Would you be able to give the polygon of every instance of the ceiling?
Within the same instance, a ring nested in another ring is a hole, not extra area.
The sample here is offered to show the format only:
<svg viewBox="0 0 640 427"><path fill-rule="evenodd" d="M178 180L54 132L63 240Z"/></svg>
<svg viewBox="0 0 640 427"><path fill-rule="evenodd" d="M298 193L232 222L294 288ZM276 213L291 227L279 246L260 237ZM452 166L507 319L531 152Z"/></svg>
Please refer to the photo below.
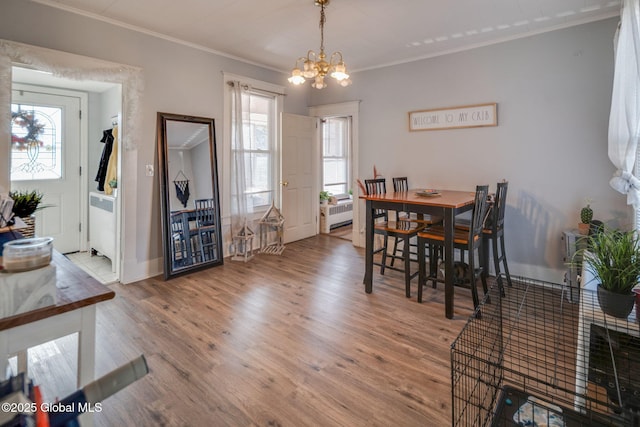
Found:
<svg viewBox="0 0 640 427"><path fill-rule="evenodd" d="M359 71L413 61L620 15L620 0L458 0L438 1L416 0L332 0L326 8L325 49L328 56L339 49L350 71ZM291 71L296 59L311 49L318 51L320 42L319 20L320 9L310 0L32 0L132 29L155 35L279 71Z"/></svg>

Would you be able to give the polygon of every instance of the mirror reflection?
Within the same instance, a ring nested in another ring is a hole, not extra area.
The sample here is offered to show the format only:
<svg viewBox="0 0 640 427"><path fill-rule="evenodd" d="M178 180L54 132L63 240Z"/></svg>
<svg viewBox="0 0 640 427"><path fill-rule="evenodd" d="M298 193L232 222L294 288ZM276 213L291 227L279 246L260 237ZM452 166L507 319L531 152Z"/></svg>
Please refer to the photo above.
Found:
<svg viewBox="0 0 640 427"><path fill-rule="evenodd" d="M158 113L158 147L162 182L163 210L163 228L165 263L165 278L199 269L223 263L216 160L214 119Z"/></svg>

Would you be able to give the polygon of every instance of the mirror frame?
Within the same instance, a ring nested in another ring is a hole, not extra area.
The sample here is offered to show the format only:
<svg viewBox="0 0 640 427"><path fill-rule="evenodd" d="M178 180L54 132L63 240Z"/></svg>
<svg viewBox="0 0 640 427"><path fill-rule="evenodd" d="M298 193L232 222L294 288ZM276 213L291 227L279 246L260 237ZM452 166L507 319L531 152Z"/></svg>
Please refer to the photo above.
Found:
<svg viewBox="0 0 640 427"><path fill-rule="evenodd" d="M161 209L164 261L164 276L165 280L185 274L223 264L222 230L221 223L218 181L218 175L215 132L215 120L211 118L157 112L157 142L161 199L162 211ZM167 123L171 121L185 122L208 125L212 186L212 197L215 202L216 228L216 234L218 249L218 259L196 263L192 265L176 269L173 265L172 246L171 242L172 236L171 224L170 185L168 158Z"/></svg>

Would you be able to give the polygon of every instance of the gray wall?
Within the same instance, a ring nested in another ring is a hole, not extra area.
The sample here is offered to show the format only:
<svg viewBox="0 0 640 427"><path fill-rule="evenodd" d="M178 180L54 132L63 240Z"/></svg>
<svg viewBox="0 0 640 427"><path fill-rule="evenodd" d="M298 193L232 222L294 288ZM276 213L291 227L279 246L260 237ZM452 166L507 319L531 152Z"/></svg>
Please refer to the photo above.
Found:
<svg viewBox="0 0 640 427"><path fill-rule="evenodd" d="M497 181L505 179L510 181L506 222L507 248L513 273L558 282L563 278L561 230L576 228L585 198L593 199L594 218L620 225L631 225L631 210L626 205L626 198L609 187L608 182L615 169L607 158L607 131L613 74L613 40L617 19L611 19L422 61L358 73L352 75L353 85L345 90L331 84L324 91L312 91L312 106L360 99L360 156L358 165L361 179L371 177L373 164L387 178L408 175L411 186L431 188L472 189L478 184L487 183L494 189ZM408 132L408 111L489 102L498 102L498 127Z"/></svg>

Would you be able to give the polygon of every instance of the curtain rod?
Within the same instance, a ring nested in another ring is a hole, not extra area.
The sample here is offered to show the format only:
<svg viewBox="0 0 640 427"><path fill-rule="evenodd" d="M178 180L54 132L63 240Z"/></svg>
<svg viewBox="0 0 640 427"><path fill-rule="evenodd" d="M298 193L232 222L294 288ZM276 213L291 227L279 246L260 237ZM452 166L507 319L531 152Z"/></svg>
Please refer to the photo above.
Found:
<svg viewBox="0 0 640 427"><path fill-rule="evenodd" d="M240 87L245 90L254 90L260 92L268 93L281 96L287 96L287 94L263 89L255 88L247 84L240 83ZM227 84L232 87L234 87L236 83L233 81L227 81Z"/></svg>

